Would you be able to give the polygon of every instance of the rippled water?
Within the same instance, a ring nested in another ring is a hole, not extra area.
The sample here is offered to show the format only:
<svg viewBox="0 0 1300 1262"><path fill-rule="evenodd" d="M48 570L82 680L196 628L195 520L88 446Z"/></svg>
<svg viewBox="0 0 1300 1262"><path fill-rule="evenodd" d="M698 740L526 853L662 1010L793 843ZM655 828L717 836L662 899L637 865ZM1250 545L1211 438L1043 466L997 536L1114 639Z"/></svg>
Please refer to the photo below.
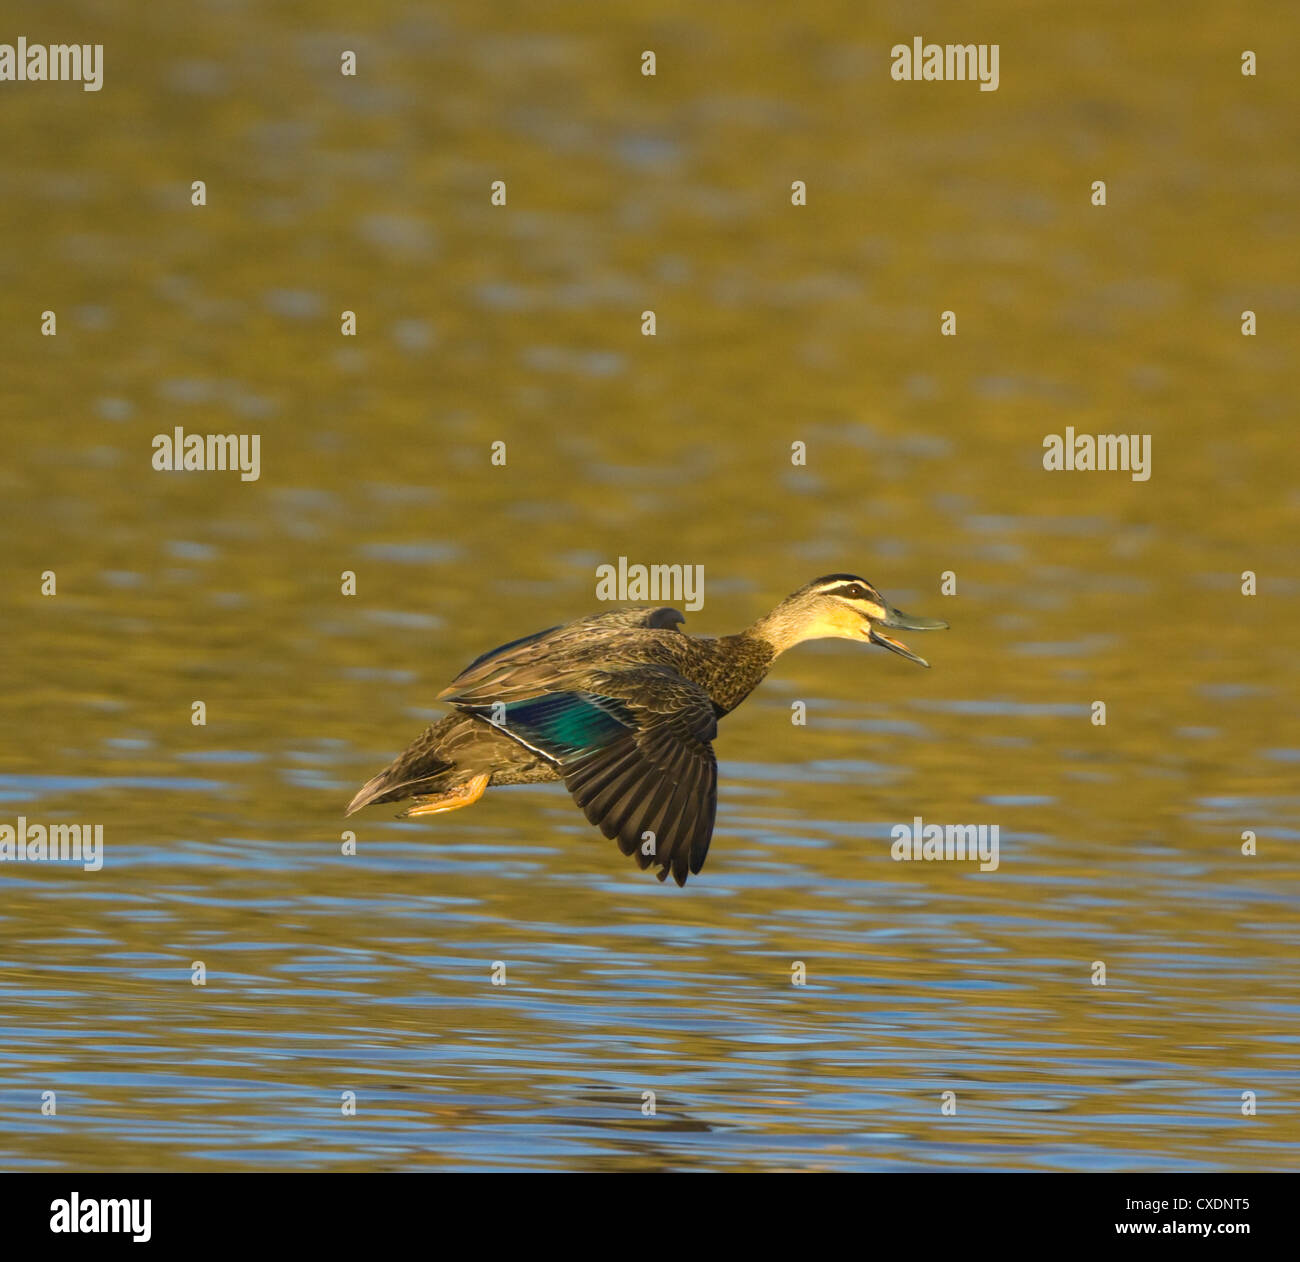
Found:
<svg viewBox="0 0 1300 1262"><path fill-rule="evenodd" d="M106 10L81 3L12 31L105 42L105 89L0 84L9 158L0 168L0 488L5 510L0 820L102 823L105 865L0 865L0 1158L5 1168L1272 1168L1300 1166L1297 1126L1297 515L1294 425L1296 90L1279 51L1296 32L1204 4L1043 9L1005 1L924 15L925 37L1002 41L1000 90L889 81L888 46L913 34L914 14L819 2L760 26L748 6L667 4L596 23L588 6L553 6L542 16L467 4ZM493 791L474 809L407 824L379 807L353 819L358 853L342 855L343 804L438 713L434 694L484 648L594 609L595 566L618 559L705 566L707 600L687 630L733 632L817 573L860 571L900 607L952 622L922 646L934 669L840 642L798 648L721 728L719 820L706 870L681 891L634 870L553 785ZM154 472L150 439L174 428L262 434L262 477ZM1043 471L1042 439L1067 427L1152 434L1153 477ZM891 828L915 818L1000 826L1000 868L890 860ZM1244 47L1260 48L1260 77L1237 73ZM340 48L359 51L358 78L338 75ZM491 180L508 180L508 207L489 207ZM657 78L639 76L641 49L658 50ZM789 206L791 180L809 181L808 207ZM956 339L937 335L943 309L959 313Z"/></svg>

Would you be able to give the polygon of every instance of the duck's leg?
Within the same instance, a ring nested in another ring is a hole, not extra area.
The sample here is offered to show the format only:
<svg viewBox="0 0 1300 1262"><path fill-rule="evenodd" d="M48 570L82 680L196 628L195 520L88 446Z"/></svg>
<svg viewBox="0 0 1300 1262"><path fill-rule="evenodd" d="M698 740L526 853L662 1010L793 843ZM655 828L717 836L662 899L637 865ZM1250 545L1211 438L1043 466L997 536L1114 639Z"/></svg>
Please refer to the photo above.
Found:
<svg viewBox="0 0 1300 1262"><path fill-rule="evenodd" d="M400 818L407 818L445 812L472 805L482 797L491 777L491 773L482 773L442 794L435 796L416 796L416 805L401 813Z"/></svg>

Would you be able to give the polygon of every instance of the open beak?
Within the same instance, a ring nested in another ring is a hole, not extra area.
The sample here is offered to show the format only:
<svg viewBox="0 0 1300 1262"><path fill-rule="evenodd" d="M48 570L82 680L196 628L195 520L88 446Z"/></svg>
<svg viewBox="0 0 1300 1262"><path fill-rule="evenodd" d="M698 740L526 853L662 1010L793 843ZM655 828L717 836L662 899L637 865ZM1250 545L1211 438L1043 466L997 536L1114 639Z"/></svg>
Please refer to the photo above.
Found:
<svg viewBox="0 0 1300 1262"><path fill-rule="evenodd" d="M946 629L949 625L941 620L908 615L886 604L886 616L882 620L872 623L869 634L870 641L925 667L930 665L924 658L910 650L906 645L879 630L881 626L897 629L921 631Z"/></svg>

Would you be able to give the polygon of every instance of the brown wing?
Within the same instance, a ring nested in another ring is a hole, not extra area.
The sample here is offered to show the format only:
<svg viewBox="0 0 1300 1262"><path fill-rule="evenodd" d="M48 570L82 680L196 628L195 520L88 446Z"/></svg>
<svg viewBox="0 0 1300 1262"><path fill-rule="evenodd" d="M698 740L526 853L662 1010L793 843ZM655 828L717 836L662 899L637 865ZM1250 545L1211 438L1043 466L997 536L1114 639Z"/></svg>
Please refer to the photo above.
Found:
<svg viewBox="0 0 1300 1262"><path fill-rule="evenodd" d="M621 700L635 723L628 730L564 763L561 770L567 788L589 819L626 854L634 855L642 869L657 864L661 881L671 872L679 886L703 867L713 830L716 811L717 767L711 743L718 727L712 703L702 689L665 667L641 667L592 680L593 691Z"/></svg>
<svg viewBox="0 0 1300 1262"><path fill-rule="evenodd" d="M550 760L587 818L644 868L657 864L661 881L670 871L679 885L702 868L709 847L716 811L716 762L711 742L716 733L716 714L707 693L669 667L644 665L618 671L592 670L569 676L566 688L520 697L514 682L503 690L509 699L486 696L476 687L473 700L455 703Z"/></svg>
<svg viewBox="0 0 1300 1262"><path fill-rule="evenodd" d="M681 613L669 607L645 607L602 612L513 641L480 656L437 695L439 699L454 702L527 696L559 682L561 673L589 669L594 662L604 657L608 643L630 630L672 631L685 620Z"/></svg>

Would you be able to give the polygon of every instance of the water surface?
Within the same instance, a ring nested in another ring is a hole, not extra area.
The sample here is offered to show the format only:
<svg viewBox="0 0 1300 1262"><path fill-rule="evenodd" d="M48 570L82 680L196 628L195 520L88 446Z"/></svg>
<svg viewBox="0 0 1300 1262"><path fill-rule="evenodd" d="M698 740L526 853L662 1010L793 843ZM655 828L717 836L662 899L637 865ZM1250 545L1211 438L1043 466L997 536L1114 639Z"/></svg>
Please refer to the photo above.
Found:
<svg viewBox="0 0 1300 1262"><path fill-rule="evenodd" d="M0 867L0 1160L7 1169L1239 1169L1297 1167L1297 612L1294 392L1297 104L1281 19L1204 4L864 8L815 0L761 25L748 4L632 6L597 22L590 7L370 4L27 7L12 32L106 43L105 87L4 85L0 342L4 557L0 819L103 824L104 868L30 864ZM619 558L705 566L706 602L687 630L733 632L818 573L863 572L902 608L949 619L952 631L920 642L934 669L840 642L798 649L721 729L719 820L706 870L682 891L635 871L553 785L491 792L474 810L404 824L382 807L343 822L352 792L438 714L436 691L484 648L594 609L595 566ZM1001 88L890 82L888 47L924 36L1001 42ZM154 472L150 440L174 428L262 435L262 477ZM890 828L915 818L1000 826L1000 868L892 862ZM1065 430L1151 434L1153 476L1043 472L1042 438ZM1259 49L1260 77L1237 73L1245 47ZM341 48L359 52L357 79L337 73ZM1258 311L1260 336L1239 335L1242 309Z"/></svg>

